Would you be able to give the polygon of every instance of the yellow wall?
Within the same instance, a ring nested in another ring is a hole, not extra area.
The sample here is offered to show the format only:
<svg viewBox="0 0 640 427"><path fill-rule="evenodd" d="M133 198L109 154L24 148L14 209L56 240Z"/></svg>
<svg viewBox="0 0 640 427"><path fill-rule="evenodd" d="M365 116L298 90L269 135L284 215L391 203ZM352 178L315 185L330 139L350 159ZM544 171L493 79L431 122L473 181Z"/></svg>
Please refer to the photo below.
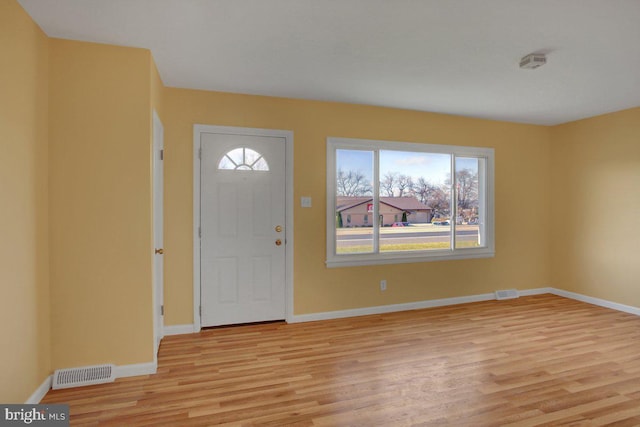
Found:
<svg viewBox="0 0 640 427"><path fill-rule="evenodd" d="M0 353L0 402L24 402L54 369L108 362L123 365L153 361L152 279L152 250L151 109L157 110L165 127L165 298L167 326L192 323L192 201L192 151L193 123L293 130L294 138L295 261L294 266L295 314L303 314L486 293L497 289L551 286L640 307L640 295L633 284L640 271L634 258L638 237L633 224L640 204L637 188L640 183L640 109L633 109L554 127L531 126L377 107L164 88L149 51L47 38L14 0L0 1L0 143L4 153L0 158L0 233L5 243L0 250L0 333L3 343ZM325 161L327 136L493 147L496 153L496 258L486 259L330 269L325 268ZM312 196L312 209L299 208L300 196ZM382 294L377 287L380 279L388 280L388 290Z"/></svg>
<svg viewBox="0 0 640 427"><path fill-rule="evenodd" d="M47 79L48 65L47 38L15 1L1 1L0 6L0 199L0 235L2 239L0 246L0 341L0 403L23 403L50 374L49 289L48 268L47 111L48 83Z"/></svg>
<svg viewBox="0 0 640 427"><path fill-rule="evenodd" d="M165 146L170 153L165 160L165 248L165 279L166 325L185 324L193 322L192 261L192 179L193 123L294 130L294 200L307 195L313 197L313 209L301 209L296 202L294 215L295 225L294 283L295 315L485 293L498 289L513 288L525 289L548 286L550 279L549 234L549 196L550 152L548 128L385 108L167 88L165 92ZM378 139L476 146L495 147L496 156L496 258L486 259L330 269L325 268L326 136ZM388 280L388 291L380 293L378 288L380 279Z"/></svg>
<svg viewBox="0 0 640 427"><path fill-rule="evenodd" d="M555 287L640 308L638 247L640 240L640 228L637 224L640 210L640 107L557 126L551 129L552 143L551 217L553 217L552 240L552 282Z"/></svg>
<svg viewBox="0 0 640 427"><path fill-rule="evenodd" d="M50 39L50 183L52 363L54 369L101 363L130 364L153 361L153 342L151 266L151 109L151 56L146 50Z"/></svg>

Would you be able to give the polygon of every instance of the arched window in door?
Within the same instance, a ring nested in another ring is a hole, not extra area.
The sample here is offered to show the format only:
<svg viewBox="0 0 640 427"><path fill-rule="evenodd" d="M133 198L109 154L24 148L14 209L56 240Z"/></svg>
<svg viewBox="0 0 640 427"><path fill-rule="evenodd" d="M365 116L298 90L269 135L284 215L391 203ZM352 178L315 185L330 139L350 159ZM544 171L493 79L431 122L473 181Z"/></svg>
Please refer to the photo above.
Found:
<svg viewBox="0 0 640 427"><path fill-rule="evenodd" d="M261 154L252 149L243 147L233 149L225 154L220 161L218 165L218 169L227 170L240 170L263 171L269 171L269 167L267 162Z"/></svg>

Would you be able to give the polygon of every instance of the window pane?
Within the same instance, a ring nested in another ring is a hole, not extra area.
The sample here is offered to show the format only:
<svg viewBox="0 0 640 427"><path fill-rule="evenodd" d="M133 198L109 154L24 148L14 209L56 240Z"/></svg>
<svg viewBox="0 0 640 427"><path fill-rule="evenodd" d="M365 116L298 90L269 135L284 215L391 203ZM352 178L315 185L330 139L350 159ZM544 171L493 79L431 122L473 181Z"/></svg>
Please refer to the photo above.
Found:
<svg viewBox="0 0 640 427"><path fill-rule="evenodd" d="M268 164L261 154L249 148L236 148L225 154L225 156L220 161L218 165L218 169L235 170L244 170L265 171L269 170Z"/></svg>
<svg viewBox="0 0 640 427"><path fill-rule="evenodd" d="M379 186L380 192L379 221L381 226L379 252L418 251L451 249L451 232L448 220L450 216L450 195L451 155L447 154L380 150ZM431 222L435 218L441 220L437 225Z"/></svg>
<svg viewBox="0 0 640 427"><path fill-rule="evenodd" d="M369 217L373 212L372 196L373 180L373 162L374 156L372 151L348 150L337 149L336 154L336 228L336 254L363 253L370 253L374 251L373 230Z"/></svg>
<svg viewBox="0 0 640 427"><path fill-rule="evenodd" d="M483 168L484 159L480 158L462 157L455 157L456 181L456 195L455 199L456 205L456 248L466 248L484 246L481 237L481 231L482 215L480 203L480 197L482 190L480 186L479 176L480 172Z"/></svg>
<svg viewBox="0 0 640 427"><path fill-rule="evenodd" d="M268 171L269 169L268 165L265 159L261 157L253 164L253 170L264 171Z"/></svg>
<svg viewBox="0 0 640 427"><path fill-rule="evenodd" d="M239 165L243 164L244 156L244 149L242 148L237 148L230 151L226 154L231 160L233 162L237 165Z"/></svg>
<svg viewBox="0 0 640 427"><path fill-rule="evenodd" d="M221 160L218 165L218 169L229 170L233 170L236 168L236 164L234 163L225 155Z"/></svg>
<svg viewBox="0 0 640 427"><path fill-rule="evenodd" d="M260 158L262 157L261 154L260 154L252 149L249 148L245 148L245 152L244 163L248 165L251 165Z"/></svg>

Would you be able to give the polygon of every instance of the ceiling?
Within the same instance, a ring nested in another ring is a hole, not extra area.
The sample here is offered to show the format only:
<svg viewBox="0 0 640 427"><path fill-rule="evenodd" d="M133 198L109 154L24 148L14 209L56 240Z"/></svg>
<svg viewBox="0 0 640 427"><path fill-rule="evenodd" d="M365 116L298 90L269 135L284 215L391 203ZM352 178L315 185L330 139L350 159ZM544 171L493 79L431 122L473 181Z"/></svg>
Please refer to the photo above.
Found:
<svg viewBox="0 0 640 427"><path fill-rule="evenodd" d="M18 0L48 36L151 49L165 86L375 105L533 124L552 125L640 105L640 0L235 0ZM547 64L535 70L521 70L518 64L521 57L533 52L547 53Z"/></svg>

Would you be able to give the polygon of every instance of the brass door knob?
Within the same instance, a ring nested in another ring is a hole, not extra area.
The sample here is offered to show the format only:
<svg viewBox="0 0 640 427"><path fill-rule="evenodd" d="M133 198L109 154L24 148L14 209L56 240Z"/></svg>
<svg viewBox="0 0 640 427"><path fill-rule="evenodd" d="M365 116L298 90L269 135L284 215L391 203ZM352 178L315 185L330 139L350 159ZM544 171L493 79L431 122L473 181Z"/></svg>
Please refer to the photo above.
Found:
<svg viewBox="0 0 640 427"><path fill-rule="evenodd" d="M282 242L281 239L277 239L275 242L276 245L279 246L283 243Z"/></svg>
<svg viewBox="0 0 640 427"><path fill-rule="evenodd" d="M279 225L275 227L275 231L277 232L281 232L282 230L282 226Z"/></svg>
<svg viewBox="0 0 640 427"><path fill-rule="evenodd" d="M155 250L155 254L161 254L161 256L164 252L163 248L156 248Z"/></svg>

